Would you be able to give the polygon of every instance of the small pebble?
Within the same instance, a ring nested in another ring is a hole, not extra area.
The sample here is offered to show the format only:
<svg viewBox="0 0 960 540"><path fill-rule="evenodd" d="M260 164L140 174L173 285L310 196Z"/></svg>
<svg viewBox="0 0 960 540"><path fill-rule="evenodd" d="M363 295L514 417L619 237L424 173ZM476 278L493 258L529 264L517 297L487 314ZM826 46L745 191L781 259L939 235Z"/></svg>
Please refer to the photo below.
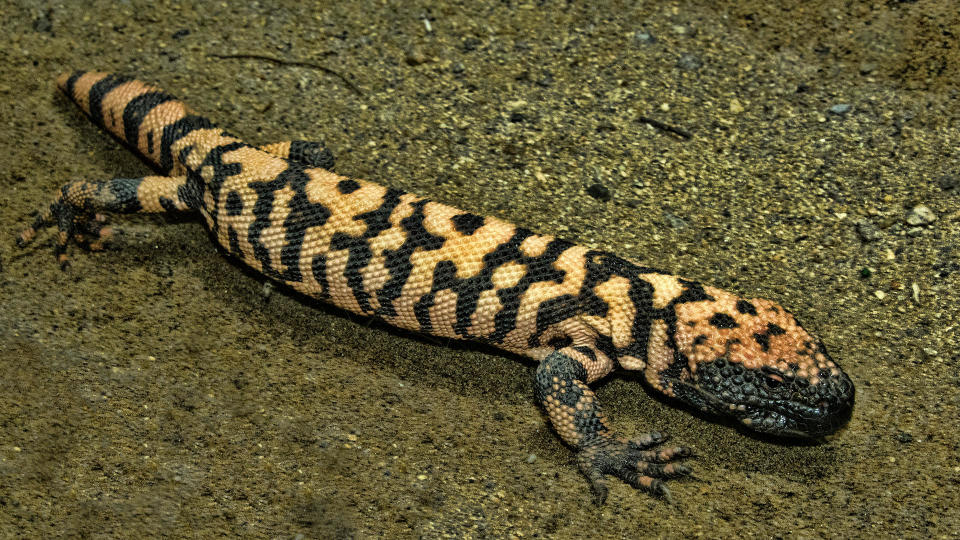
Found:
<svg viewBox="0 0 960 540"><path fill-rule="evenodd" d="M644 30L639 30L634 33L634 40L639 43L647 44L651 44L656 43L657 39L648 32Z"/></svg>
<svg viewBox="0 0 960 540"><path fill-rule="evenodd" d="M909 443L913 441L912 435L906 432L898 431L895 438L898 442L905 443Z"/></svg>
<svg viewBox="0 0 960 540"><path fill-rule="evenodd" d="M852 105L845 103L841 103L843 104L838 104L834 105L829 108L829 112L836 115L843 115L847 113L852 109Z"/></svg>
<svg viewBox="0 0 960 540"><path fill-rule="evenodd" d="M406 51L405 57L405 61L408 65L413 66L417 66L425 63L429 60L420 48L414 47Z"/></svg>
<svg viewBox="0 0 960 540"><path fill-rule="evenodd" d="M603 202L611 201L612 195L609 189L603 185L599 183L594 183L587 188L587 193L592 197Z"/></svg>
<svg viewBox="0 0 960 540"><path fill-rule="evenodd" d="M871 221L865 219L857 222L856 227L857 232L863 242L867 243L881 240L883 237L882 233L879 228L874 225Z"/></svg>
<svg viewBox="0 0 960 540"><path fill-rule="evenodd" d="M676 64L679 68L690 71L698 70L703 64L702 60L694 54L682 54Z"/></svg>
<svg viewBox="0 0 960 540"><path fill-rule="evenodd" d="M527 464L532 464L536 462L537 458L536 454L529 454L526 459Z"/></svg>
<svg viewBox="0 0 960 540"><path fill-rule="evenodd" d="M680 217L676 216L669 212L664 212L663 214L670 227L676 229L682 229L688 227L688 222Z"/></svg>
<svg viewBox="0 0 960 540"><path fill-rule="evenodd" d="M463 40L461 47L464 52L470 52L475 50L482 45L482 41L480 39L473 37L468 37Z"/></svg>
<svg viewBox="0 0 960 540"><path fill-rule="evenodd" d="M924 205L917 205L907 213L906 222L908 225L915 226L928 225L937 220L936 214L928 207Z"/></svg>

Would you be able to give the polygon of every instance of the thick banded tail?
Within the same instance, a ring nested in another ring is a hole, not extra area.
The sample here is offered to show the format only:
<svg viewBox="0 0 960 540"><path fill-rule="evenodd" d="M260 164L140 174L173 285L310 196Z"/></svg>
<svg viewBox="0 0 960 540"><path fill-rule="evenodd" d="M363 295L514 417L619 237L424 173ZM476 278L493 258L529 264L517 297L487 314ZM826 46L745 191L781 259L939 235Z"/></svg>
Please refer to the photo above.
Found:
<svg viewBox="0 0 960 540"><path fill-rule="evenodd" d="M123 142L163 174L138 178L116 178L104 181L76 181L65 184L49 204L38 211L34 222L20 233L16 243L22 246L32 241L40 230L55 225L58 230L55 252L62 267L68 265L67 246L73 242L94 250L101 248L111 229L105 226L108 213L193 211L201 208L202 174L189 175L183 161L194 147L181 140L197 130L207 130L215 126L206 118L193 114L186 105L158 88L137 80L108 73L80 71L59 76L57 84L95 123ZM309 167L332 168L333 156L321 143L306 141L286 141L258 146L264 153ZM247 146L215 128L212 133L198 133L193 142L202 139L212 148L222 150L224 143ZM254 159L254 167L263 160Z"/></svg>
<svg viewBox="0 0 960 540"><path fill-rule="evenodd" d="M206 118L193 114L185 104L160 89L137 80L109 73L77 71L71 74L63 74L57 80L58 87L69 97L98 125L125 143L166 175L178 175L183 173L171 151L171 145L184 134L195 129L214 127L212 123Z"/></svg>

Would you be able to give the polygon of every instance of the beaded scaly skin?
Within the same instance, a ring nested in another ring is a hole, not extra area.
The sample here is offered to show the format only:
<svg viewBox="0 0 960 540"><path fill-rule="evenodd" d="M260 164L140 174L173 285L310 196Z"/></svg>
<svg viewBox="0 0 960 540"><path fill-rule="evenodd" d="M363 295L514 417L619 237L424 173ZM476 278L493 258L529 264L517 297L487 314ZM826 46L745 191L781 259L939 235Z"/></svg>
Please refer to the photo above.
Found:
<svg viewBox="0 0 960 540"><path fill-rule="evenodd" d="M379 184L334 174L332 156L318 143L295 141L254 147L220 129L165 92L142 82L107 73L78 72L61 76L57 85L95 122L153 164L161 175L68 183L17 240L26 245L44 226L57 225L56 256L65 268L70 241L98 250L109 233L106 213L198 211L222 248L255 270L302 293L358 314L376 317L398 327L434 335L486 343L539 361L533 382L535 393L558 434L573 450L600 503L606 498L608 474L657 495L668 495L665 479L688 474L689 468L677 461L691 454L685 447L663 448L664 435L654 432L630 440L615 434L589 385L618 368L640 371L653 389L704 411L733 418L754 430L783 436L816 438L834 432L850 418L855 388L818 339L803 329L789 312L770 300L747 299L604 252L529 231L493 217L477 215Z"/></svg>

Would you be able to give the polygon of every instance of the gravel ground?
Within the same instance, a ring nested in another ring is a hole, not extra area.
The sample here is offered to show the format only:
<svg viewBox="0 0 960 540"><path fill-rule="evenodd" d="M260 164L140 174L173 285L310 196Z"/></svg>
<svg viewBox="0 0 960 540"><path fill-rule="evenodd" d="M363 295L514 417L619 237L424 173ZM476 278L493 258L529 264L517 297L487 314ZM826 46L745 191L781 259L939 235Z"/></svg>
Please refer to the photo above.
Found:
<svg viewBox="0 0 960 540"><path fill-rule="evenodd" d="M960 353L960 179L959 156L960 20L955 2L729 2L608 2L590 9L563 2L355 2L303 7L300 2L211 2L190 8L171 2L40 2L0 2L0 109L0 239L0 455L0 536L349 538L382 535L392 537L954 537L960 534ZM49 233L24 251L13 246L15 235L65 180L141 176L148 168L92 125L53 89L57 73L75 69L117 70L159 84L253 143L298 138L327 141L342 173L381 182L627 256L744 294L776 299L819 334L858 386L857 405L850 426L822 444L801 445L760 438L656 398L631 375L612 377L597 389L617 427L629 433L660 429L697 451L695 478L672 483L672 504L615 484L605 507L596 507L568 452L548 428L531 395L532 364L494 351L399 332L274 288L215 250L199 220L174 215L117 218L118 235L106 253L74 252L74 266L61 273L51 255Z"/></svg>

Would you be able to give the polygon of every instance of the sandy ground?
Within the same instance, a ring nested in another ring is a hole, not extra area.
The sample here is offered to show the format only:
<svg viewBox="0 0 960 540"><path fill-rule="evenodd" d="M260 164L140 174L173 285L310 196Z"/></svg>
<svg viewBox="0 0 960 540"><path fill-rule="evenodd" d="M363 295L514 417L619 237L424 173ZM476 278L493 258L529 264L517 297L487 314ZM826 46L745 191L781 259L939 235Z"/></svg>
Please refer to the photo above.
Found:
<svg viewBox="0 0 960 540"><path fill-rule="evenodd" d="M565 2L357 2L305 8L297 2L213 2L187 9L170 2L0 3L0 111L0 508L0 536L10 536L346 538L378 535L436 537L954 537L960 534L960 353L960 178L958 174L960 30L955 2L742 2L720 9L711 2L625 2L587 9ZM532 365L516 357L399 332L274 289L214 249L200 221L186 216L136 216L116 219L118 234L108 252L74 252L74 266L64 274L53 261L49 232L24 251L14 247L15 235L65 180L141 176L148 168L92 125L53 89L57 73L75 69L117 70L159 84L253 143L298 138L327 141L342 173L375 180L621 254L750 296L773 297L819 334L858 386L857 405L850 426L822 445L797 445L762 439L655 398L633 376L615 376L597 389L617 427L629 434L661 429L699 452L694 479L672 483L673 504L615 484L605 507L597 508L568 451L549 430L531 395ZM263 55L308 66L216 55ZM646 118L677 128L689 138L650 125Z"/></svg>

